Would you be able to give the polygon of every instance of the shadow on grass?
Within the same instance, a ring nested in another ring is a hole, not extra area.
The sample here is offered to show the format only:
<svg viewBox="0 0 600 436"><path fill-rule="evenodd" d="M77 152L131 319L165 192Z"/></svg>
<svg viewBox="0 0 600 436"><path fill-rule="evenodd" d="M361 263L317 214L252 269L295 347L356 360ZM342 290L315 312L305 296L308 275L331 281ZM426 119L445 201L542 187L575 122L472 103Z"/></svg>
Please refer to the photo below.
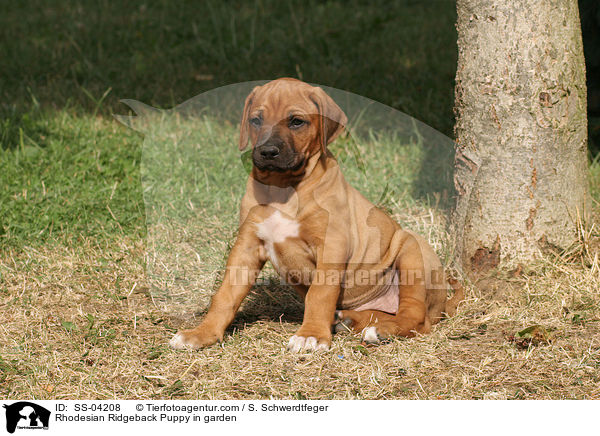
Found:
<svg viewBox="0 0 600 436"><path fill-rule="evenodd" d="M271 277L268 282L254 288L243 304L242 308L236 315L234 322L230 328L240 328L247 324L253 323L259 321L301 323L303 319L304 307L303 301L295 291L290 287L280 285L278 277Z"/></svg>
<svg viewBox="0 0 600 436"><path fill-rule="evenodd" d="M414 182L414 197L425 201L435 208L450 213L455 203L455 191L453 182L454 166L454 149L447 147L426 146L420 168L417 178ZM431 197L431 193L434 193L435 197Z"/></svg>
<svg viewBox="0 0 600 436"><path fill-rule="evenodd" d="M44 142L32 120L43 115L42 109L68 108L106 115L121 110L119 99L132 98L159 107L171 107L205 91L227 84L288 76L345 90L371 98L405 112L447 134L451 133L453 80L456 62L455 4L449 0L422 2L413 0L364 2L353 0L279 2L272 0L213 2L159 2L129 3L81 1L75 6L65 0L48 3L38 0L6 3L0 21L0 58L9 60L0 71L1 118L4 123L0 140L4 149L18 144L20 128L36 142Z"/></svg>

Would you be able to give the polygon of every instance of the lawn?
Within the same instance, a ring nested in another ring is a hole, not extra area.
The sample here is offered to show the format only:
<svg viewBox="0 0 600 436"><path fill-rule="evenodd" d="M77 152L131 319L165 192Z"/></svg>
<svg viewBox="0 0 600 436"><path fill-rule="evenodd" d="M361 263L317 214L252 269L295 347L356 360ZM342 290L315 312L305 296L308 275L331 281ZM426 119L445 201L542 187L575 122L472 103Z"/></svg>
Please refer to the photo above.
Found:
<svg viewBox="0 0 600 436"><path fill-rule="evenodd" d="M452 194L451 141L400 112L407 113L449 136L452 128L452 90L455 65L454 5L449 2L351 2L312 2L309 9L281 2L207 2L202 11L188 1L177 7L167 1L123 6L112 2L23 2L10 3L2 17L0 59L11 59L0 70L2 101L0 116L0 388L1 398L70 399L239 399L243 398L348 399L600 398L600 264L595 226L582 230L581 243L562 253L547 253L540 261L516 271L498 270L479 284L467 283L467 296L456 316L436 326L432 334L411 339L395 339L379 347L364 347L356 335L335 334L331 351L320 354L289 354L284 347L301 322L302 303L266 269L220 345L197 351L173 351L166 346L175 330L197 323L218 283L237 227L237 209L247 171L236 144L238 114L243 102L214 97L212 109L184 114L185 106L160 118L161 122L124 126L111 115L129 113L119 98L133 98L168 109L201 93L226 84L289 75L369 97L402 112L366 105L363 99L332 90L351 114L353 133L331 145L351 183L400 222L428 238L443 259L449 260L449 238L445 230ZM590 162L590 184L595 209L600 198L600 163ZM518 331L539 325L534 339L519 338Z"/></svg>

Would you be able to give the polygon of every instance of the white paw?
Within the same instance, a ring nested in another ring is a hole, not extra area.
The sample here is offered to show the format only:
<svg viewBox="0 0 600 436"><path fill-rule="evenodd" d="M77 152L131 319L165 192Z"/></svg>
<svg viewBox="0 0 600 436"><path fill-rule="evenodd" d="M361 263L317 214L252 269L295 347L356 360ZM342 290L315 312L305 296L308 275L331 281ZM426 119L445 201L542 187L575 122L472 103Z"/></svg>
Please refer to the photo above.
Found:
<svg viewBox="0 0 600 436"><path fill-rule="evenodd" d="M287 346L288 351L295 353L299 352L303 350L308 351L325 351L329 350L328 344L324 343L318 343L316 338L311 336L307 338L306 337L294 335L290 339Z"/></svg>
<svg viewBox="0 0 600 436"><path fill-rule="evenodd" d="M175 349L183 349L190 348L191 346L185 342L185 341L182 334L178 333L173 336L169 342L170 347L174 348Z"/></svg>
<svg viewBox="0 0 600 436"><path fill-rule="evenodd" d="M377 344L380 342L378 333L377 332L376 327L372 326L363 329L361 335L362 341L368 344Z"/></svg>

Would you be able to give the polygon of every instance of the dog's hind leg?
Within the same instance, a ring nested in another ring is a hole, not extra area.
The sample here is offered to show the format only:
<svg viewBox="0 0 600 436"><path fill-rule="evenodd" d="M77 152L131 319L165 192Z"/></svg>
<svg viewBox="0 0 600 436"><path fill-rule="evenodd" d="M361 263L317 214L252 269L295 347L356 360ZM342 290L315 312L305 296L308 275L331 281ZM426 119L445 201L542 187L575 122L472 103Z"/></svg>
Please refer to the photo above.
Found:
<svg viewBox="0 0 600 436"><path fill-rule="evenodd" d="M385 312L374 310L366 310L362 311L350 310L338 310L336 312L334 328L336 332L340 332L351 329L355 332L360 332L368 326L376 322L392 320L396 317L393 315Z"/></svg>
<svg viewBox="0 0 600 436"><path fill-rule="evenodd" d="M413 337L418 333L424 334L430 332L431 324L425 315L424 310L415 309L415 304L403 308L401 307L396 315L374 310L357 311L351 310L341 310L336 312L335 331L340 332L350 328L355 332L360 332L364 342L369 343L379 343L381 339L393 336Z"/></svg>

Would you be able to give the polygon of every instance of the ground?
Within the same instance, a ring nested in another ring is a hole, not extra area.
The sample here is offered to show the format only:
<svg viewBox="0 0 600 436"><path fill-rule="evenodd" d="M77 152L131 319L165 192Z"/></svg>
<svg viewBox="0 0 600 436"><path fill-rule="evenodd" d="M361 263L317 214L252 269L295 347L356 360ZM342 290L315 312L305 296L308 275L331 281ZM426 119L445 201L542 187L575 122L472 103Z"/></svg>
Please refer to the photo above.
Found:
<svg viewBox="0 0 600 436"><path fill-rule="evenodd" d="M457 315L439 324L430 335L409 339L396 339L378 347L365 347L355 334L336 334L330 352L315 354L293 354L286 351L286 342L298 327L302 308L290 292L272 287L253 291L254 304L239 315L222 344L199 351L174 351L166 344L177 328L198 322L191 304L185 316L167 315L151 297L140 261L143 242L126 240L108 250L88 242L76 250L58 246L3 253L1 266L3 277L0 323L2 348L0 396L6 398L65 399L271 399L565 399L600 398L600 340L598 316L598 263L593 270L549 262L515 279L495 281L480 291L470 287ZM542 324L550 333L549 342L521 346L510 337L525 327Z"/></svg>

